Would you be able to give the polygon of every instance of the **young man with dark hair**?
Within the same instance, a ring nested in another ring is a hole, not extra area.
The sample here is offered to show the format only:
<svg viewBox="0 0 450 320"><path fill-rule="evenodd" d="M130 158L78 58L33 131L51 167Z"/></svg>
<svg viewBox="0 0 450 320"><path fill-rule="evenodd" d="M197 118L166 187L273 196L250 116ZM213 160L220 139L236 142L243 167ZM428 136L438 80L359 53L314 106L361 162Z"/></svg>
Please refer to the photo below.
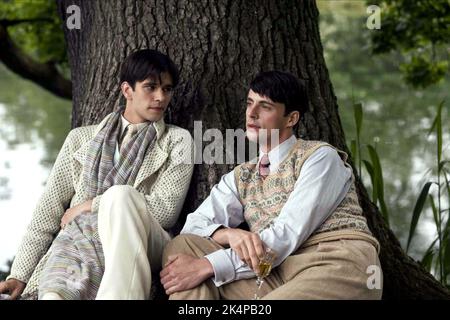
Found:
<svg viewBox="0 0 450 320"><path fill-rule="evenodd" d="M154 50L144 49L132 53L123 63L120 76L121 88L126 104L103 119L100 124L73 129L69 134L58 156L46 185L46 189L36 208L33 218L15 259L8 280L0 284L0 293L8 292L13 300L23 294L23 298L36 296L39 287L39 299L149 299L151 284L151 272L160 271L162 250L171 238L169 230L176 222L188 189L193 168L191 158L193 150L192 140L188 131L165 123L163 117L179 79L177 68L168 56Z"/></svg>
<svg viewBox="0 0 450 320"><path fill-rule="evenodd" d="M295 139L293 128L305 112L308 104L304 88L293 74L277 71L261 72L251 83L247 98L246 121L248 139L259 143L260 154L257 159L240 165L224 176L197 210L189 215L180 236L168 243L163 255L164 267L160 274L162 283L170 299L252 299L255 292L255 277L260 271L258 265L267 247L276 252L272 271L265 281L260 294L265 299L380 299L382 286L368 286L367 267L380 268L378 254L379 244L370 232L358 201L351 167L346 163L347 155L324 142ZM270 137L276 130L280 139L273 144ZM247 222L250 232L237 228L243 222ZM267 140L261 140L260 133L263 129L267 129Z"/></svg>

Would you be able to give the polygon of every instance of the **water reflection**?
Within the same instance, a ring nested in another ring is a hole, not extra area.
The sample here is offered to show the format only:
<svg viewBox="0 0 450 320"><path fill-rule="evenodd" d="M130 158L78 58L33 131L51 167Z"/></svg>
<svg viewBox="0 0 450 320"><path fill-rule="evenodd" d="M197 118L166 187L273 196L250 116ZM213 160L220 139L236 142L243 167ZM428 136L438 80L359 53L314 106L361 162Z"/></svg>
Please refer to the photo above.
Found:
<svg viewBox="0 0 450 320"><path fill-rule="evenodd" d="M0 63L0 227L3 240L0 244L0 269L5 269L7 260L12 258L16 251L37 202L42 193L49 171L70 128L70 122L71 102L57 98L30 82L22 79L8 70Z"/></svg>
<svg viewBox="0 0 450 320"><path fill-rule="evenodd" d="M10 199L12 191L8 186L9 179L6 177L0 177L0 201L2 200L6 200ZM5 163L5 170L7 166L6 164L8 163Z"/></svg>

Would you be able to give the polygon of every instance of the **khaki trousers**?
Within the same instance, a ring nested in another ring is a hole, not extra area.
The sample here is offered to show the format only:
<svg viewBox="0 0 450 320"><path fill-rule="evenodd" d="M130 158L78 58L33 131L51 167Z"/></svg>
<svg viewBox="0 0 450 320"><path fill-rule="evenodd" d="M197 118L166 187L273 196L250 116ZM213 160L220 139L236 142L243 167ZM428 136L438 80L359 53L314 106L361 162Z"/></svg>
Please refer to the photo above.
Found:
<svg viewBox="0 0 450 320"><path fill-rule="evenodd" d="M278 267L274 268L261 287L260 294L264 299L381 299L382 291L382 275L377 250L371 242L353 237L340 239L320 242L300 249L288 258ZM240 280L218 287L210 279L193 289L173 294L168 298L175 300L185 300L194 299L198 300L221 299L233 300L242 299L252 299L256 288L255 278ZM168 256L180 253L190 254L196 257L202 257L223 247L213 240L193 235L180 235L172 240L166 247L163 256L163 264L167 261ZM366 271L370 265L369 270L377 269L379 273L379 283L374 286L369 277L376 277L375 273Z"/></svg>
<svg viewBox="0 0 450 320"><path fill-rule="evenodd" d="M149 299L151 287L151 268L155 271L161 268L161 258L164 247L170 241L171 237L159 224L147 210L144 196L129 185L121 185L109 188L102 196L99 207L98 216L98 228L105 258L105 270L96 299L137 299Z"/></svg>

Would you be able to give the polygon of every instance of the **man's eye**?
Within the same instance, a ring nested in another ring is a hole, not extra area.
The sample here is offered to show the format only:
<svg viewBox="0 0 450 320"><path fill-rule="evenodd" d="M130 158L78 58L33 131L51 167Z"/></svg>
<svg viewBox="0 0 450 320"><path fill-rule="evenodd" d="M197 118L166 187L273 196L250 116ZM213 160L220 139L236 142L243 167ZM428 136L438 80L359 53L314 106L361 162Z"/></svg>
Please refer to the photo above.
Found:
<svg viewBox="0 0 450 320"><path fill-rule="evenodd" d="M168 87L163 89L164 91L165 92L169 93L173 91L173 88L172 87Z"/></svg>
<svg viewBox="0 0 450 320"><path fill-rule="evenodd" d="M152 91L156 89L156 86L146 86L145 88L150 91Z"/></svg>

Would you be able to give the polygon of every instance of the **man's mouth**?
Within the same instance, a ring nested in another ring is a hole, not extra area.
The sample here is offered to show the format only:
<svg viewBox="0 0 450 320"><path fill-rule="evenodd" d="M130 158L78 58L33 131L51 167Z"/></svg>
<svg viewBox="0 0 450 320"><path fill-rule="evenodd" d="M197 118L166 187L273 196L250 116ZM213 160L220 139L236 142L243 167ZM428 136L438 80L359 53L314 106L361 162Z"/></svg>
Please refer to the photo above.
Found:
<svg viewBox="0 0 450 320"><path fill-rule="evenodd" d="M260 127L256 125L252 124L247 124L247 128L255 129L259 129Z"/></svg>
<svg viewBox="0 0 450 320"><path fill-rule="evenodd" d="M164 108L162 107L149 107L149 109L156 111L164 111Z"/></svg>

